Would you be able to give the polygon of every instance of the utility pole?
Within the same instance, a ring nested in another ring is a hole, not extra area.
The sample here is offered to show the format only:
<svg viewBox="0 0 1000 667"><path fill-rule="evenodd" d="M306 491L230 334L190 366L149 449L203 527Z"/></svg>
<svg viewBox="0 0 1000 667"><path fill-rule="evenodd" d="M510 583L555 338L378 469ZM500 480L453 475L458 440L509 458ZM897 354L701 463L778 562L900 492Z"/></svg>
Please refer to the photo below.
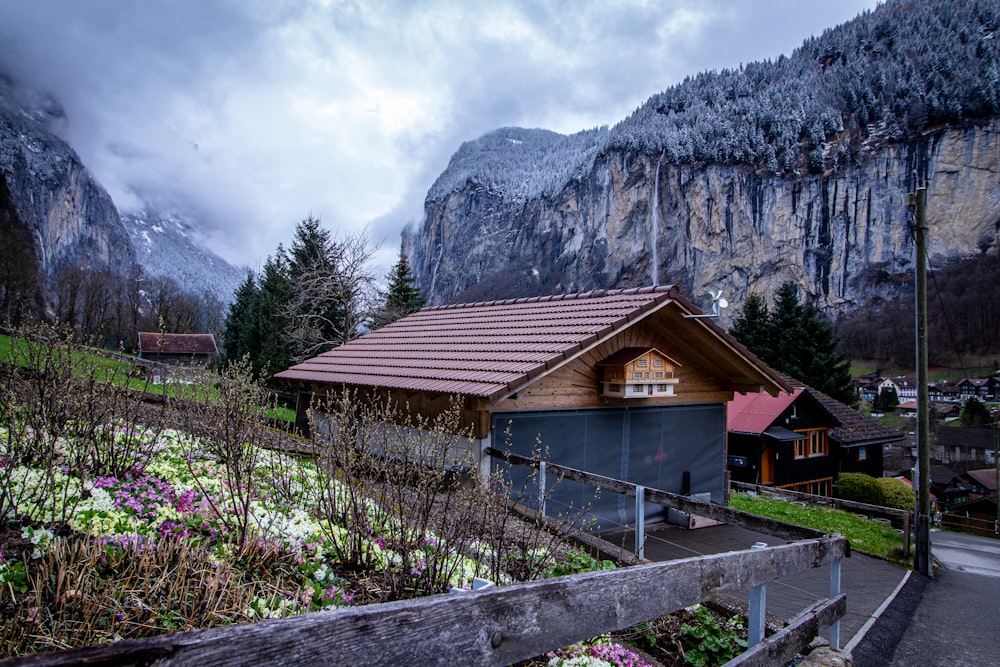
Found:
<svg viewBox="0 0 1000 667"><path fill-rule="evenodd" d="M927 255L926 187L920 187L910 199L916 206L916 328L918 404L917 438L919 475L919 511L916 523L916 543L915 570L925 576L931 576L929 517L930 513L929 456L929 405L928 382L927 299Z"/></svg>
<svg viewBox="0 0 1000 667"><path fill-rule="evenodd" d="M994 529L995 534L1000 533L1000 408L993 410L994 426L994 460L997 495L995 499L997 503L996 514Z"/></svg>

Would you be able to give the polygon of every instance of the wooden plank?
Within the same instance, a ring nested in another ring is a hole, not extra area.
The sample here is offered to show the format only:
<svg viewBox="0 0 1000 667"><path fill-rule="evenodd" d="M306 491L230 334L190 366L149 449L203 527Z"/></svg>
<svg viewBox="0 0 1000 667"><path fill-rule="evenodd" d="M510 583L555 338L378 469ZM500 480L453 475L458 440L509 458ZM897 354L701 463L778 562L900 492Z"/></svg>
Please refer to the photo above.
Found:
<svg viewBox="0 0 1000 667"><path fill-rule="evenodd" d="M684 496L650 488L645 491L645 500L667 507L671 507L681 511L772 535L787 540L813 539L826 535L821 531L807 528L765 517L761 517L734 509ZM548 474L561 477L620 494L635 497L635 484L600 475L563 466L549 462L547 466ZM485 453L506 460L514 465L537 466L537 460L492 448L488 448Z"/></svg>
<svg viewBox="0 0 1000 667"><path fill-rule="evenodd" d="M716 594L732 592L841 557L847 548L845 538L825 538L809 542L652 564L405 601L312 613L297 617L162 636L140 641L130 640L62 652L38 654L0 662L1 666L112 665L188 665L210 667L239 663L245 665L346 665L453 664L508 665L587 638L627 627L690 606Z"/></svg>
<svg viewBox="0 0 1000 667"><path fill-rule="evenodd" d="M828 626L846 614L846 596L842 594L835 597L818 601L792 619L785 628L725 664L724 667L766 667L787 664L811 642L814 637L818 636L820 628Z"/></svg>

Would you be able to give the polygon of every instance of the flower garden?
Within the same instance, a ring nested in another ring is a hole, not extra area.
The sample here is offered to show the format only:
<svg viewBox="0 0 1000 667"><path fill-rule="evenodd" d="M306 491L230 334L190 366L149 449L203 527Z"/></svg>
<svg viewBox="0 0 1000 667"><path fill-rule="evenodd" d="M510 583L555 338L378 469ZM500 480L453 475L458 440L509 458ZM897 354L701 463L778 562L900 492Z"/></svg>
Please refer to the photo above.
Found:
<svg viewBox="0 0 1000 667"><path fill-rule="evenodd" d="M24 347L25 363L0 367L0 658L300 614L442 593L470 586L476 576L501 584L608 567L512 513L505 502L512 490L505 476L456 478L451 471L470 463L454 459L457 410L398 433L383 426L395 420L394 406L361 404L351 395L336 396L315 412L325 416L312 424L323 445L264 428L260 420L269 394L239 363L211 379L211 400L143 405L74 349L70 339L53 335ZM539 658L538 665L642 665L647 663L629 647L601 638ZM656 645L656 633L647 630L634 637Z"/></svg>

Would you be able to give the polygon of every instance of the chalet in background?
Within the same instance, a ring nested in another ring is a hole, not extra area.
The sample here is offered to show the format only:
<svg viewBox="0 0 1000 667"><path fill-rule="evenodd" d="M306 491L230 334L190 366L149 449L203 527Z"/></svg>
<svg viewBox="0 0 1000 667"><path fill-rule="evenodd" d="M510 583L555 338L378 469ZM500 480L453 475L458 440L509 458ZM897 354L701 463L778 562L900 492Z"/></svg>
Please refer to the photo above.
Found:
<svg viewBox="0 0 1000 667"><path fill-rule="evenodd" d="M319 396L349 388L364 396L389 397L423 419L443 414L455 396L461 400L461 423L473 433L472 446L485 473L501 464L483 453L488 446L531 457L539 450L556 463L674 493L701 494L720 504L726 499L726 406L737 392L780 394L792 390L786 381L753 355L679 294L676 288L667 286L495 301L426 308L282 372L275 378L305 385L309 394ZM602 497L595 511L604 529L631 521L635 504L622 497ZM569 482L557 486L552 504L580 506L592 499L593 489Z"/></svg>
<svg viewBox="0 0 1000 667"><path fill-rule="evenodd" d="M139 358L159 363L178 366L205 366L217 357L218 350L213 334L188 334L153 332L139 332Z"/></svg>
<svg viewBox="0 0 1000 667"><path fill-rule="evenodd" d="M729 446L728 466L733 480L828 496L833 495L834 483L839 472L858 472L878 477L883 475L883 446L903 440L902 434L814 389L788 378L795 391L774 396L762 395L738 395L730 402L728 414Z"/></svg>

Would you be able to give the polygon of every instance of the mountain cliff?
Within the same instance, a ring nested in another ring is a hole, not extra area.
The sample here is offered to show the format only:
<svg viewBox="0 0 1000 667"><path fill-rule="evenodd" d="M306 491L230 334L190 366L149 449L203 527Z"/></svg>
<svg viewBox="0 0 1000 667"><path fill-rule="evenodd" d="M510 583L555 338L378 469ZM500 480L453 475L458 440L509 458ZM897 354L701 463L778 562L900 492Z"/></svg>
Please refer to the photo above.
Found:
<svg viewBox="0 0 1000 667"><path fill-rule="evenodd" d="M696 76L656 95L619 124L566 137L541 130L501 129L462 146L427 195L424 222L403 236L417 282L431 303L674 282L699 301L710 287L720 287L734 295L754 290L770 295L783 281L792 280L828 314L850 311L876 298L891 297L907 284L914 262L907 194L926 184L932 263L939 264L996 250L1000 236L1000 84L1000 54L995 36L1000 26L1000 7L997 2L897 0L808 41L789 57Z"/></svg>
<svg viewBox="0 0 1000 667"><path fill-rule="evenodd" d="M34 239L34 250L42 274L51 282L60 270L70 266L126 272L136 264L134 251L110 196L95 180L74 151L56 132L64 122L64 111L55 99L16 88L9 79L0 75L0 164L18 219Z"/></svg>
<svg viewBox="0 0 1000 667"><path fill-rule="evenodd" d="M212 293L225 305L231 301L237 288L246 276L245 270L237 268L206 248L199 240L199 233L196 222L190 216L178 211L166 212L152 205L140 209L121 212L121 220L133 245L138 261L148 276L168 276L177 282L184 290L193 294Z"/></svg>
<svg viewBox="0 0 1000 667"><path fill-rule="evenodd" d="M120 214L109 194L93 177L74 150L61 138L66 124L65 114L57 99L15 82L0 73L0 175L6 186L5 198L9 211L4 223L29 240L4 249L21 268L29 266L46 305L41 308L52 311L58 297L60 272L69 269L98 273L106 272L131 279L140 275L170 277L185 291L197 295L212 293L222 305L228 304L245 274L207 249L198 239L196 223L179 213L165 213L153 205ZM0 283L0 306L5 302L8 279Z"/></svg>

